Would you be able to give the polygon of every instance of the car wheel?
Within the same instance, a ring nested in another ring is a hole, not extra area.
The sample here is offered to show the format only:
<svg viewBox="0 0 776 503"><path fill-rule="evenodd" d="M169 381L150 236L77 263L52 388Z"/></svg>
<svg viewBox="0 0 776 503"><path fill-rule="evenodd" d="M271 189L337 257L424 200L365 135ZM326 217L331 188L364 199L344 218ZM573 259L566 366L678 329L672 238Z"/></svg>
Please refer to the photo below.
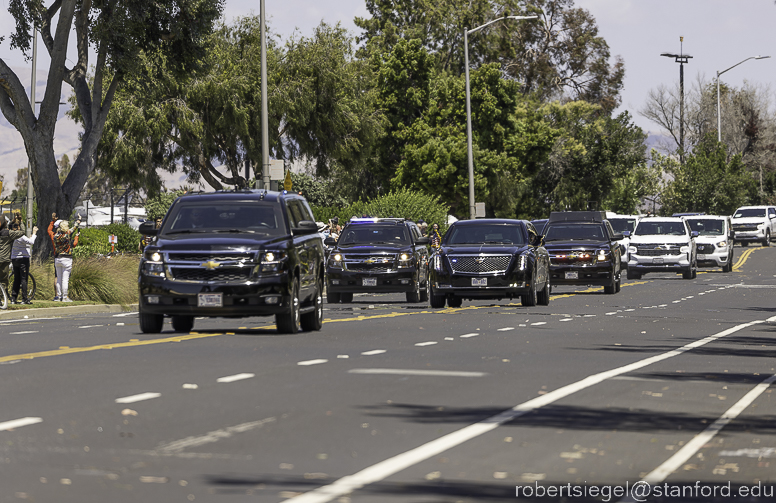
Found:
<svg viewBox="0 0 776 503"><path fill-rule="evenodd" d="M722 270L724 273L728 273L732 272L734 255L733 257L733 250L731 247L731 250L728 262L724 265L723 264Z"/></svg>
<svg viewBox="0 0 776 503"><path fill-rule="evenodd" d="M536 306L538 301L537 296L537 291L535 282L532 278L528 293L521 296L521 302L523 306L530 307Z"/></svg>
<svg viewBox="0 0 776 503"><path fill-rule="evenodd" d="M327 303L334 304L339 303L341 299L341 294L339 293L331 292L327 292Z"/></svg>
<svg viewBox="0 0 776 503"><path fill-rule="evenodd" d="M767 247L771 246L770 245L771 239L770 232L771 231L767 230L766 231L765 237L762 243L762 246Z"/></svg>
<svg viewBox="0 0 776 503"><path fill-rule="evenodd" d="M683 279L688 280L693 279L693 274L692 265L682 272Z"/></svg>
<svg viewBox="0 0 776 503"><path fill-rule="evenodd" d="M444 308L446 299L444 295L436 295L433 289L431 288L429 298L430 306L433 308Z"/></svg>
<svg viewBox="0 0 776 503"><path fill-rule="evenodd" d="M317 331L321 330L323 321L323 311L322 292L323 284L320 278L317 282L315 292L313 298L313 303L314 311L301 315L301 328L306 331Z"/></svg>
<svg viewBox="0 0 776 503"><path fill-rule="evenodd" d="M194 316L172 316L171 320L173 329L177 332L184 332L188 333L193 329L194 323Z"/></svg>
<svg viewBox="0 0 776 503"><path fill-rule="evenodd" d="M409 303L416 303L420 302L420 277L418 280L414 282L414 288L412 292L406 292L406 301Z"/></svg>
<svg viewBox="0 0 776 503"><path fill-rule="evenodd" d="M427 302L429 299L429 285L428 276L426 276L425 286L420 292L420 299L419 301L423 303Z"/></svg>
<svg viewBox="0 0 776 503"><path fill-rule="evenodd" d="M297 333L300 328L300 311L299 288L299 282L298 278L294 278L291 286L289 302L289 312L280 314L276 314L276 324L278 332L283 333Z"/></svg>
<svg viewBox="0 0 776 503"><path fill-rule="evenodd" d="M636 280L641 279L641 274L637 273L638 272L633 271L629 268L626 273L627 279L632 280Z"/></svg>
<svg viewBox="0 0 776 503"><path fill-rule="evenodd" d="M352 303L354 294L352 292L350 293L341 293L340 295L340 299L342 303Z"/></svg>
<svg viewBox="0 0 776 503"><path fill-rule="evenodd" d="M616 276L614 270L612 271L611 284L609 285L605 285L604 288L604 293L608 295L616 294L617 290L617 281Z"/></svg>
<svg viewBox="0 0 776 503"><path fill-rule="evenodd" d="M450 308L457 308L461 307L463 299L459 297L451 296L453 297L451 297L447 299L447 303Z"/></svg>
<svg viewBox="0 0 776 503"><path fill-rule="evenodd" d="M550 302L550 295L551 289L549 275L548 276L545 285L541 292L538 292L537 297L537 305L548 306Z"/></svg>
<svg viewBox="0 0 776 503"><path fill-rule="evenodd" d="M145 313L141 310L139 313L139 324L142 333L160 333L162 330L164 322L164 316L160 314L153 314Z"/></svg>

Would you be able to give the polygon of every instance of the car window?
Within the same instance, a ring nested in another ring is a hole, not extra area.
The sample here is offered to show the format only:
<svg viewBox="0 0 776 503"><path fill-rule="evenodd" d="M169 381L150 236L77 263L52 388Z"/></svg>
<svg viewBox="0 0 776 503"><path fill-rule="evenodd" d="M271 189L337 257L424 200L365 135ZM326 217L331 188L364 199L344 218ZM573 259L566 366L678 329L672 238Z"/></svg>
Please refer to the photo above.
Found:
<svg viewBox="0 0 776 503"><path fill-rule="evenodd" d="M774 208L769 208L768 212L769 214L769 216L776 216L776 209Z"/></svg>
<svg viewBox="0 0 776 503"><path fill-rule="evenodd" d="M453 226L446 234L446 245L479 244L495 244L524 245L525 243L523 232L519 225L496 224L485 224L476 226L466 225Z"/></svg>
<svg viewBox="0 0 776 503"><path fill-rule="evenodd" d="M160 234L171 234L187 232L247 232L271 235L282 235L286 233L283 219L278 206L270 203L258 204L254 201L228 201L208 202L199 200L191 203L181 203L174 206L166 220Z"/></svg>
<svg viewBox="0 0 776 503"><path fill-rule="evenodd" d="M549 224L545 229L545 241L572 240L601 240L608 239L607 232L604 226L599 224L562 223L564 224Z"/></svg>
<svg viewBox="0 0 776 503"><path fill-rule="evenodd" d="M635 231L634 235L686 235L687 231L685 222L679 221L651 221L647 220L639 223Z"/></svg>
<svg viewBox="0 0 776 503"><path fill-rule="evenodd" d="M766 217L766 210L763 208L750 208L748 209L741 209L737 210L733 216L733 218L747 218Z"/></svg>
<svg viewBox="0 0 776 503"><path fill-rule="evenodd" d="M350 225L344 230L338 242L341 245L366 244L410 244L410 238L408 230L405 225L356 224Z"/></svg>
<svg viewBox="0 0 776 503"><path fill-rule="evenodd" d="M307 202L299 200L299 204L302 215L302 220L315 221L314 217L310 208Z"/></svg>
<svg viewBox="0 0 776 503"><path fill-rule="evenodd" d="M724 235L725 227L725 223L723 220L715 219L692 219L687 221L692 231L697 231L702 236Z"/></svg>
<svg viewBox="0 0 776 503"><path fill-rule="evenodd" d="M625 231L633 232L635 229L637 221L636 218L612 218L607 219L616 233L621 233Z"/></svg>
<svg viewBox="0 0 776 503"><path fill-rule="evenodd" d="M292 227L298 227L300 221L305 220L303 213L302 208L300 201L296 200L287 200L286 204L290 222Z"/></svg>

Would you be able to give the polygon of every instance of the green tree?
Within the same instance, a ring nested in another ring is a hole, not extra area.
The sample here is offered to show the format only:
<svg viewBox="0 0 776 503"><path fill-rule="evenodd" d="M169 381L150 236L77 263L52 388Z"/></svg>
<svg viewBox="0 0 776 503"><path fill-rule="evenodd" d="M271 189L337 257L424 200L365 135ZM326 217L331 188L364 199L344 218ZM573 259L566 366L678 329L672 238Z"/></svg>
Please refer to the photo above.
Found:
<svg viewBox="0 0 776 503"><path fill-rule="evenodd" d="M301 192L311 206L328 207L335 206L342 207L348 203L342 196L338 195L338 189L334 180L321 180L305 174L291 172L293 187L293 191Z"/></svg>
<svg viewBox="0 0 776 503"><path fill-rule="evenodd" d="M0 58L0 109L7 120L20 132L30 159L36 195L39 204L38 227L45 227L52 212L66 215L70 213L96 163L96 150L117 91L128 77L142 73L139 64L141 54L152 54L157 58L155 62L168 61L170 71L180 74L191 72L204 52L204 42L214 23L221 16L222 0L172 0L164 2L141 0L130 2L93 2L89 0L54 0L47 5L41 0L12 0L8 9L16 23L16 28L10 37L10 46L29 56L33 27L38 30L50 59L46 88L37 117L25 89L17 75ZM81 137L81 149L64 183L60 183L53 148L53 142L61 92L63 82L71 86L85 128ZM50 240L41 240L36 250L47 254L51 247ZM79 55L71 68L67 66L68 50ZM96 61L91 62L94 73L91 79L87 76L92 50L96 53Z"/></svg>

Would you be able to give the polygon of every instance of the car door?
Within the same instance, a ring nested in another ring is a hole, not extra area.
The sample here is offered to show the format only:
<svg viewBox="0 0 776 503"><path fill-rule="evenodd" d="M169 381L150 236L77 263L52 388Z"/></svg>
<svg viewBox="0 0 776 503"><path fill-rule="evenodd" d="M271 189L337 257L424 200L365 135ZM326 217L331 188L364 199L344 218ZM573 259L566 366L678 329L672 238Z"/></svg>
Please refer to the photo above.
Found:
<svg viewBox="0 0 776 503"><path fill-rule="evenodd" d="M533 223L527 222L526 227L529 243L532 246L535 260L537 276L536 279L537 284L544 285L547 281L548 275L550 274L549 267L549 254L545 248L542 245L543 240L541 235L537 231Z"/></svg>
<svg viewBox="0 0 776 503"><path fill-rule="evenodd" d="M314 238L318 235L294 235L293 240L294 247L298 254L300 270L300 297L307 297L314 285L314 278L311 277L311 270L316 266L311 266L310 247ZM301 201L297 199L292 199L287 201L287 206L292 229L298 227L301 221L306 220Z"/></svg>
<svg viewBox="0 0 776 503"><path fill-rule="evenodd" d="M776 207L767 207L768 221L768 225L771 231L772 238L775 232L776 234Z"/></svg>
<svg viewBox="0 0 776 503"><path fill-rule="evenodd" d="M414 224L410 224L410 229L412 237L413 247L413 253L416 261L418 272L418 279L422 284L427 276L428 256L428 251L427 246L417 243L417 239L422 238L422 234L419 228Z"/></svg>

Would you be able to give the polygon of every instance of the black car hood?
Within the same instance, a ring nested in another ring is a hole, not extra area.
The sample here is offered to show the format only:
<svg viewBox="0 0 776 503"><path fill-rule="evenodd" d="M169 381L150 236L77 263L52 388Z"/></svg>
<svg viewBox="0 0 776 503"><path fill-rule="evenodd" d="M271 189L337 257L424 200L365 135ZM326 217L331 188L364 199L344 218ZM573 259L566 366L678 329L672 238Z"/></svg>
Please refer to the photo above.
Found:
<svg viewBox="0 0 776 503"><path fill-rule="evenodd" d="M503 254L516 254L521 252L528 248L528 245L504 245L482 244L477 244L475 245L453 245L443 246L441 249L442 252L448 254Z"/></svg>
<svg viewBox="0 0 776 503"><path fill-rule="evenodd" d="M609 243L605 241L579 240L559 240L555 241L547 242L543 245L548 251L557 250L594 250L609 247Z"/></svg>
<svg viewBox="0 0 776 503"><path fill-rule="evenodd" d="M235 234L219 233L217 234L177 234L160 236L155 244L155 247L162 248L166 251L215 250L252 249L273 247L290 239L290 235L279 236L269 238L265 236L246 233L242 234Z"/></svg>
<svg viewBox="0 0 776 503"><path fill-rule="evenodd" d="M405 244L393 245L389 244L369 245L360 245L355 244L351 245L337 245L336 250L341 253L372 254L394 254L402 252L411 251L412 249L410 245Z"/></svg>

